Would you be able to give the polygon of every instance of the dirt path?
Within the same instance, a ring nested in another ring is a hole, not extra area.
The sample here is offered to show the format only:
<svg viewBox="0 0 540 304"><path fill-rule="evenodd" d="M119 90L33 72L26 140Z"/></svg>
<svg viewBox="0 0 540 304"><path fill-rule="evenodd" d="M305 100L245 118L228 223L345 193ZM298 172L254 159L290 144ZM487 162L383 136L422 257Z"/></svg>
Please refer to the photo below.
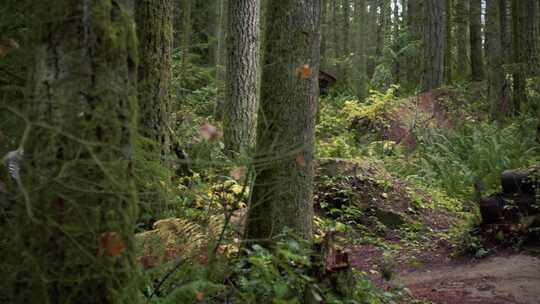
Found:
<svg viewBox="0 0 540 304"><path fill-rule="evenodd" d="M452 266L445 266L433 269L414 272L402 275L395 281L408 287L417 297L440 304L540 304L540 258L519 254L517 255L493 257L478 263Z"/></svg>

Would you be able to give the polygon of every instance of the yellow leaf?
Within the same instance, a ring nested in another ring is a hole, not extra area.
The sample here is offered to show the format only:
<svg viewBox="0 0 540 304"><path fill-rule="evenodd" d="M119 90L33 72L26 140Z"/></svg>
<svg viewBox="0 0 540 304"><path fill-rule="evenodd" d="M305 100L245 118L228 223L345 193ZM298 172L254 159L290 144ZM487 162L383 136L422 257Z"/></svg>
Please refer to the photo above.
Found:
<svg viewBox="0 0 540 304"><path fill-rule="evenodd" d="M196 298L199 302L200 301L204 300L204 293L197 291L195 291Z"/></svg>

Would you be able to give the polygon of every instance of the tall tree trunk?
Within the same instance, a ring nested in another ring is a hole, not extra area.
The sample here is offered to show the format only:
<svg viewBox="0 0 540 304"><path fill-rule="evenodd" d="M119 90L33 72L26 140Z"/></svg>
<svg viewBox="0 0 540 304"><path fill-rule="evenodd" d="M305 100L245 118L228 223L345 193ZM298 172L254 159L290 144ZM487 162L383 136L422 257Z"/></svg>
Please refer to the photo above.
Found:
<svg viewBox="0 0 540 304"><path fill-rule="evenodd" d="M134 255L133 232L137 215L137 200L132 174L132 137L136 129L136 104L137 100L136 77L138 60L135 27L130 13L126 11L122 1L108 0L88 1L33 1L33 38L35 54L32 73L29 82L32 92L30 121L40 125L32 129L23 143L25 155L20 174L23 195L19 206L21 235L26 247L20 261L29 271L22 274L16 303L139 303L139 285L133 280L137 272Z"/></svg>
<svg viewBox="0 0 540 304"><path fill-rule="evenodd" d="M322 0L321 23L321 69L325 69L327 64L328 50L329 32L328 28L330 23L328 21L329 12L328 8L328 4L329 0Z"/></svg>
<svg viewBox="0 0 540 304"><path fill-rule="evenodd" d="M445 26L445 5L444 1L434 0L425 0L426 10L426 25L424 29L424 41L423 45L424 57L424 70L422 78L422 90L427 91L438 87L442 84L444 75Z"/></svg>
<svg viewBox="0 0 540 304"><path fill-rule="evenodd" d="M247 218L245 237L249 240L264 243L282 232L288 226L295 234L311 240L313 212L312 200L314 168L314 135L318 93L317 79L319 70L320 26L320 0L283 0L268 2L265 13L266 24L263 57L261 96L257 140L256 177Z"/></svg>
<svg viewBox="0 0 540 304"><path fill-rule="evenodd" d="M453 23L453 0L444 0L445 2L445 42L444 65L444 79L446 84L451 84L453 80L452 74L453 72L453 35L452 31Z"/></svg>
<svg viewBox="0 0 540 304"><path fill-rule="evenodd" d="M513 30L512 34L513 42L514 61L513 76L513 101L514 113L517 114L521 113L521 105L526 104L528 100L526 92L526 72L527 52L525 42L527 33L524 32L524 25L526 21L527 8L526 3L529 0L512 0L512 10Z"/></svg>
<svg viewBox="0 0 540 304"><path fill-rule="evenodd" d="M180 80L184 83L188 69L187 67L190 61L190 49L192 34L192 0L179 0L180 10L180 19L178 23L180 26L176 28L181 29L179 32L179 47L182 52L182 56L181 60L182 64L182 69L180 72Z"/></svg>
<svg viewBox="0 0 540 304"><path fill-rule="evenodd" d="M355 18L357 30L357 34L354 40L356 43L355 59L356 73L356 83L355 87L357 96L361 103L366 97L367 93L367 89L366 50L367 31L366 4L366 0L356 0L355 5L355 12L356 18Z"/></svg>
<svg viewBox="0 0 540 304"><path fill-rule="evenodd" d="M349 56L350 52L350 11L351 5L350 0L342 0L343 16L342 32L343 34L343 56Z"/></svg>
<svg viewBox="0 0 540 304"><path fill-rule="evenodd" d="M217 90L214 113L214 118L219 121L223 118L225 103L226 61L227 56L226 49L226 42L228 38L227 28L228 20L228 0L220 0L217 8L219 16L219 26L217 39L218 45L217 44L216 75L216 82Z"/></svg>
<svg viewBox="0 0 540 304"><path fill-rule="evenodd" d="M139 46L138 88L139 94L139 126L140 134L151 139L158 143L162 160L170 153L171 143L171 135L169 131L170 116L172 111L171 107L170 92L173 33L173 12L174 6L172 0L153 0L136 2L136 17Z"/></svg>
<svg viewBox="0 0 540 304"><path fill-rule="evenodd" d="M338 23L339 25L338 18L338 2L337 0L333 0L332 2L331 0L332 6L332 22L334 23L332 26L332 44L334 53L334 58L338 58L340 55L339 47L340 48L339 30Z"/></svg>
<svg viewBox="0 0 540 304"><path fill-rule="evenodd" d="M217 40L219 29L219 6L222 1L218 0L208 0L207 16L208 16L206 21L207 25L207 34L209 65L213 66L217 64L217 46L218 42Z"/></svg>
<svg viewBox="0 0 540 304"><path fill-rule="evenodd" d="M395 54L398 54L401 46L400 43L400 20L398 0L394 0L393 3L394 7L393 8L393 50ZM392 70L393 78L393 83L398 84L401 82L401 64L402 56L398 56L394 61Z"/></svg>
<svg viewBox="0 0 540 304"><path fill-rule="evenodd" d="M367 37L366 51L367 57L367 67L368 79L372 78L377 62L376 61L378 29L379 29L378 24L378 0L368 0L369 7L369 11L367 19L368 24Z"/></svg>
<svg viewBox="0 0 540 304"><path fill-rule="evenodd" d="M503 57L501 41L500 10L500 4L498 0L488 0L486 3L486 32L487 52L486 54L488 66L488 99L490 103L490 113L492 120L502 121L507 111L507 105L503 102L504 78L504 72L502 67L503 61L504 63Z"/></svg>
<svg viewBox="0 0 540 304"><path fill-rule="evenodd" d="M457 73L458 78L463 79L467 79L470 74L470 62L469 55L470 43L469 18L470 0L456 0L455 11L455 15L456 31L455 40L457 48L457 52L456 65Z"/></svg>
<svg viewBox="0 0 540 304"><path fill-rule="evenodd" d="M482 15L481 10L482 0L470 0L470 27L471 63L471 67L472 77L473 81L482 81L485 77L483 57L482 36L482 25L481 21Z"/></svg>
<svg viewBox="0 0 540 304"><path fill-rule="evenodd" d="M257 86L259 59L259 40L260 6L259 0L229 0L228 14L228 30L226 84L225 113L223 118L225 150L229 152L236 153L243 153L254 143L256 128L256 123L258 103Z"/></svg>
<svg viewBox="0 0 540 304"><path fill-rule="evenodd" d="M407 63L407 90L414 90L420 85L418 85L421 81L421 72L423 53L423 38L423 28L425 24L424 2L420 0L408 0L407 5L408 16L407 21L411 43L417 46L416 56L409 56Z"/></svg>
<svg viewBox="0 0 540 304"><path fill-rule="evenodd" d="M511 64L513 59L512 56L512 29L511 24L512 26L511 17L511 0L499 0L501 21L500 20L501 28L501 39L504 61L505 64Z"/></svg>

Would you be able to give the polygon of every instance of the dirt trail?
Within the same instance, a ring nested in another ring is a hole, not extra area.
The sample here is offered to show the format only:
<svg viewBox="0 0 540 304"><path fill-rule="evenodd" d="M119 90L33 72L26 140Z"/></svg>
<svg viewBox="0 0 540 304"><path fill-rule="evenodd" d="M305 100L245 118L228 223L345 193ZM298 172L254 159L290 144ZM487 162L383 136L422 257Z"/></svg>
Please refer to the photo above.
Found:
<svg viewBox="0 0 540 304"><path fill-rule="evenodd" d="M478 263L452 266L447 266L405 274L399 277L396 282L406 286L419 298L431 301L438 304L540 304L540 258L519 254L517 255L492 257Z"/></svg>

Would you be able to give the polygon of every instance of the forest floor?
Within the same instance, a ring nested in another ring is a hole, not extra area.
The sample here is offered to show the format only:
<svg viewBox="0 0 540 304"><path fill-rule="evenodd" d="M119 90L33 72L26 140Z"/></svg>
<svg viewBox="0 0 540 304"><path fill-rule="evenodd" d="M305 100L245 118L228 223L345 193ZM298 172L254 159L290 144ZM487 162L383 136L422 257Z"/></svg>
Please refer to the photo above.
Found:
<svg viewBox="0 0 540 304"><path fill-rule="evenodd" d="M319 183L317 199L328 203L334 207L348 210L356 206L369 215L364 221L341 214L338 220L353 224L361 233L349 235L347 249L350 266L365 273L376 286L384 290L406 287L413 297L402 303L471 304L538 304L540 297L540 259L538 255L498 244L489 227L477 227L481 233L478 238L483 240L482 250L486 251L477 258L475 251L470 252L471 240L462 239L471 232L466 228L468 221L463 213L451 208L456 202L444 196L437 197L435 193L426 192L400 179L393 179L376 165L364 162L354 162L349 160L327 159L322 161L320 174L334 177L329 184ZM346 206L340 205L343 201L359 203ZM511 241L514 236L507 234L504 238ZM372 202L365 207L361 202Z"/></svg>
<svg viewBox="0 0 540 304"><path fill-rule="evenodd" d="M482 260L463 262L452 262L441 266L437 265L424 267L420 270L399 275L395 282L408 287L417 298L428 300L438 304L508 304L512 303L519 304L537 304L540 298L540 259L533 256L521 254L495 256Z"/></svg>

